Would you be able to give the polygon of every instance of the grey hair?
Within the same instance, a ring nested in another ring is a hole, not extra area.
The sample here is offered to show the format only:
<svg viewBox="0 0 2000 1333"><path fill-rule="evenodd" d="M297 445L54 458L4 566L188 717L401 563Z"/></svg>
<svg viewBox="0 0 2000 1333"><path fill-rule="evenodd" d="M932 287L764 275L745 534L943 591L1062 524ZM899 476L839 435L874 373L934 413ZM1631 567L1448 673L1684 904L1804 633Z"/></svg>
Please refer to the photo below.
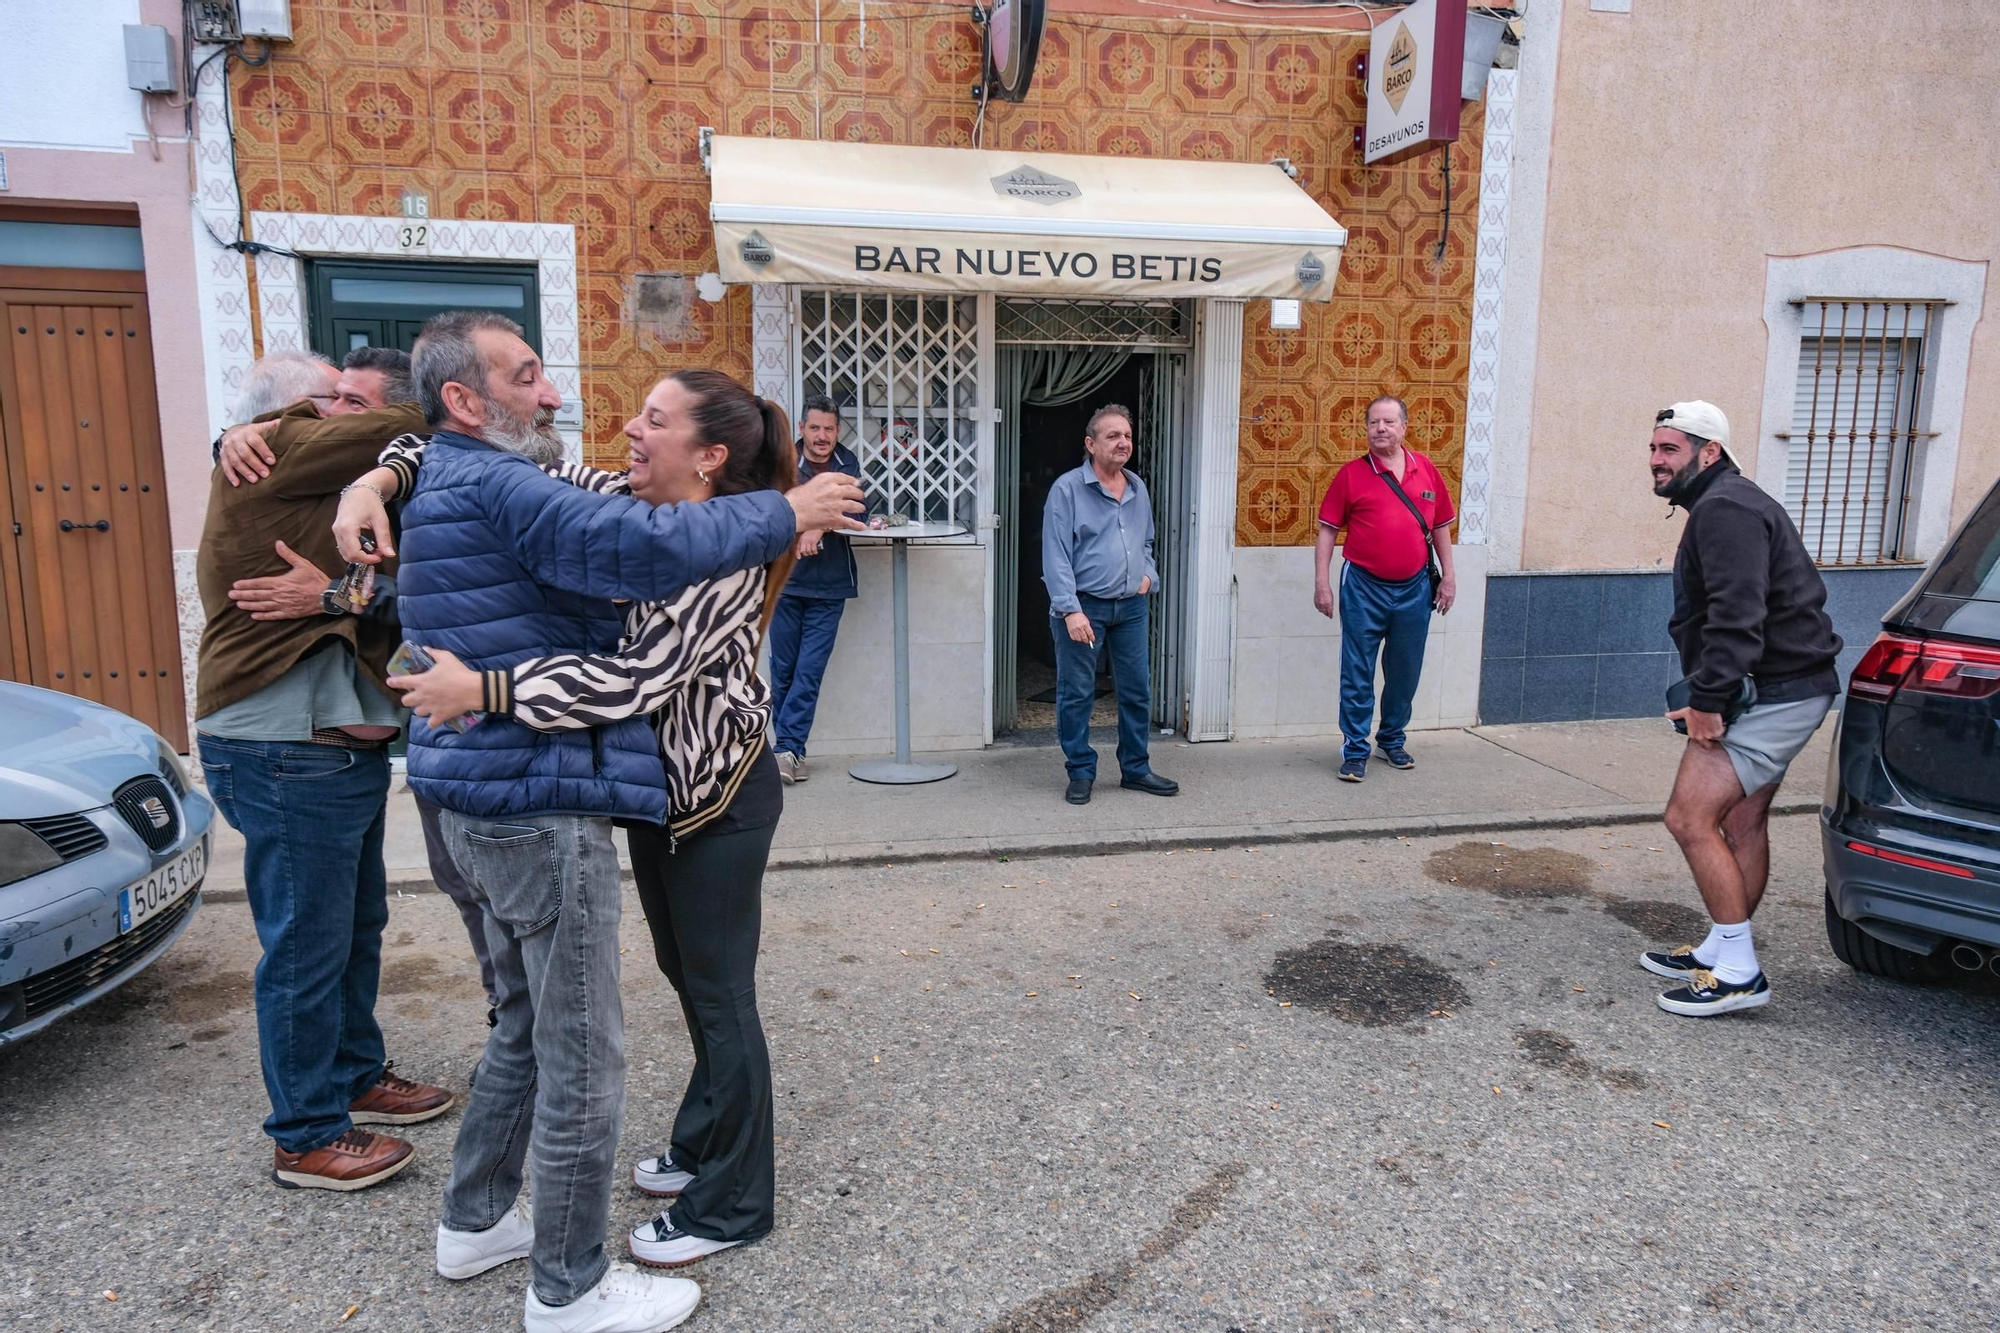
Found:
<svg viewBox="0 0 2000 1333"><path fill-rule="evenodd" d="M1107 403L1094 411L1086 427L1087 438L1096 439L1101 422L1107 417L1118 416L1126 420L1129 429L1136 429L1133 414L1128 408L1116 403Z"/></svg>
<svg viewBox="0 0 2000 1333"><path fill-rule="evenodd" d="M840 417L839 409L831 397L823 393L806 396L799 416L802 424L805 416L816 410L834 416L837 422Z"/></svg>
<svg viewBox="0 0 2000 1333"><path fill-rule="evenodd" d="M363 346L352 350L343 358L342 368L348 370L371 370L382 375L384 403L393 406L414 403L417 398L412 372L412 357L398 348Z"/></svg>
<svg viewBox="0 0 2000 1333"><path fill-rule="evenodd" d="M1401 398L1392 394L1382 394L1377 396L1369 402L1364 412L1364 422L1372 414L1374 407L1386 402L1395 403L1399 409L1400 418L1402 423L1407 425L1409 421L1409 414L1406 402Z"/></svg>
<svg viewBox="0 0 2000 1333"><path fill-rule="evenodd" d="M491 311L460 310L442 313L427 321L415 344L412 360L417 400L430 427L444 428L450 417L441 395L446 383L458 382L483 397L487 396L486 368L475 341L476 332L483 330L507 333L524 338L523 328L514 321Z"/></svg>
<svg viewBox="0 0 2000 1333"><path fill-rule="evenodd" d="M240 424L287 407L317 392L325 393L330 387L326 372L334 368L331 361L320 353L297 350L282 350L269 353L255 362L245 376L232 411L233 423Z"/></svg>

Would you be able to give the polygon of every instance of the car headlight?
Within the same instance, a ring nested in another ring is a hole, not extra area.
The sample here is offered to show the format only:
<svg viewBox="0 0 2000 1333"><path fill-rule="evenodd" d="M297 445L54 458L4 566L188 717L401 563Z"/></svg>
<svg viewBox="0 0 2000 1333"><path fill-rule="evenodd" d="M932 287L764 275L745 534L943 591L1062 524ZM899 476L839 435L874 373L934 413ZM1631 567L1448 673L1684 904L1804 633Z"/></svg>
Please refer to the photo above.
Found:
<svg viewBox="0 0 2000 1333"><path fill-rule="evenodd" d="M18 823L0 823L0 885L6 885L53 868L62 864L62 857L30 829Z"/></svg>
<svg viewBox="0 0 2000 1333"><path fill-rule="evenodd" d="M161 775L178 797L185 798L188 793L188 782L185 769L179 757L167 742L162 739L157 741L159 760L158 766Z"/></svg>

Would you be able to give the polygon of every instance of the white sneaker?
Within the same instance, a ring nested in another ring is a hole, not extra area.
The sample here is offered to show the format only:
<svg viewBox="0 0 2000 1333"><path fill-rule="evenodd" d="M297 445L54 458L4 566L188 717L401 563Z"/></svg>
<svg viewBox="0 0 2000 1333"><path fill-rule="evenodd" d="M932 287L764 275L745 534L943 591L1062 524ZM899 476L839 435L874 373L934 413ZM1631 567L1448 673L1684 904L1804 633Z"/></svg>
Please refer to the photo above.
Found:
<svg viewBox="0 0 2000 1333"><path fill-rule="evenodd" d="M695 1178L693 1174L673 1165L668 1155L663 1154L641 1160L634 1165L633 1185L642 1192L655 1197L674 1197L682 1193Z"/></svg>
<svg viewBox="0 0 2000 1333"><path fill-rule="evenodd" d="M804 762L800 756L787 751L777 751L775 755L780 778L784 784L789 785L805 780Z"/></svg>
<svg viewBox="0 0 2000 1333"><path fill-rule="evenodd" d="M461 1231L438 1225L436 1241L436 1268L440 1275L453 1280L469 1279L498 1266L529 1256L534 1233L528 1202L521 1198L498 1223L483 1231Z"/></svg>
<svg viewBox="0 0 2000 1333"><path fill-rule="evenodd" d="M635 1229L631 1235L629 1246L633 1258L644 1264L657 1267L678 1267L693 1263L712 1254L739 1245L741 1241L712 1240L678 1230L663 1211L657 1217Z"/></svg>
<svg viewBox="0 0 2000 1333"><path fill-rule="evenodd" d="M642 1273L630 1264L613 1262L598 1284L569 1305L551 1307L540 1301L531 1284L527 1293L524 1318L526 1333L662 1333L683 1323L694 1311L700 1300L699 1284L687 1279Z"/></svg>

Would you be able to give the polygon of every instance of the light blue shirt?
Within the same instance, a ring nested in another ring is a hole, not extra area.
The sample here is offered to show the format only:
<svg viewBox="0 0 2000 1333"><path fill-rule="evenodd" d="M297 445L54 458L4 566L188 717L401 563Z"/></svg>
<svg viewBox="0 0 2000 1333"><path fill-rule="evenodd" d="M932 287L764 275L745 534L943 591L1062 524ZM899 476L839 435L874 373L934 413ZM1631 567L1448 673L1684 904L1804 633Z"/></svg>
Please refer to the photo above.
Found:
<svg viewBox="0 0 2000 1333"><path fill-rule="evenodd" d="M1126 469L1123 496L1114 500L1087 462L1055 480L1046 503L1042 535L1043 575L1053 613L1059 616L1080 610L1078 594L1113 600L1139 595L1141 581L1149 579L1148 595L1161 590L1153 555L1155 531L1148 493L1141 479Z"/></svg>
<svg viewBox="0 0 2000 1333"><path fill-rule="evenodd" d="M305 741L317 730L361 725L401 727L405 716L398 703L374 685L343 640L327 639L324 646L307 654L276 680L248 696L197 720L197 731L223 739L266 741Z"/></svg>

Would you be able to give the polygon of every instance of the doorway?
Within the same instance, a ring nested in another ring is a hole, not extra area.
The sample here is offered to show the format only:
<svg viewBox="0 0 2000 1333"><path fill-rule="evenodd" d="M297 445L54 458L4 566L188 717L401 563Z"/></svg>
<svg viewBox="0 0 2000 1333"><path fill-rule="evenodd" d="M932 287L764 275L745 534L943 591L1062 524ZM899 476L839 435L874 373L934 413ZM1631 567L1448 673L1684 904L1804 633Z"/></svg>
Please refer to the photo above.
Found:
<svg viewBox="0 0 2000 1333"><path fill-rule="evenodd" d="M409 352L425 321L443 311L466 309L493 310L521 324L527 344L540 353L538 274L536 266L464 263L314 259L307 261L311 348L338 360L348 352L363 346L393 347Z"/></svg>
<svg viewBox="0 0 2000 1333"><path fill-rule="evenodd" d="M1055 667L1048 597L1042 578L1042 515L1056 477L1083 464L1083 436L1093 411L1110 402L1131 409L1137 443L1131 468L1144 482L1151 498L1162 591L1152 604L1149 682L1154 726L1177 731L1185 729L1182 638L1188 528L1187 311L1174 302L1003 300L996 318L996 404L1000 410L995 469L1000 526L996 541L994 652L994 732L1017 743L1053 744ZM1113 682L1101 673L1092 727L1115 727Z"/></svg>
<svg viewBox="0 0 2000 1333"><path fill-rule="evenodd" d="M101 703L140 719L185 753L188 743L163 460L143 271L107 269L0 267L0 306L4 306L6 338L0 346L0 494L13 539L0 547L0 607L7 629L0 641L0 675Z"/></svg>

